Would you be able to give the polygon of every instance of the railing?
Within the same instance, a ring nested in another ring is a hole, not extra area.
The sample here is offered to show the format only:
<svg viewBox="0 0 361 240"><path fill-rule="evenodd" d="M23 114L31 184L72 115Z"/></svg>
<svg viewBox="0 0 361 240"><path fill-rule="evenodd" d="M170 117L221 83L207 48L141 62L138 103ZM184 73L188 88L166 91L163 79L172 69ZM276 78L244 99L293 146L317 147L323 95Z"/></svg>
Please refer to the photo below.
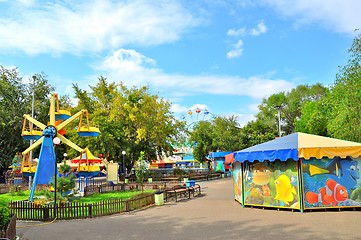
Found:
<svg viewBox="0 0 361 240"><path fill-rule="evenodd" d="M13 215L10 221L6 230L2 231L0 231L0 238L2 238L15 239L16 235L16 215Z"/></svg>
<svg viewBox="0 0 361 240"><path fill-rule="evenodd" d="M91 204L71 202L73 203L64 203L56 204L55 210L53 205L38 205L34 203L23 201L12 202L9 204L11 212L17 215L18 220L43 221L50 221L54 219L64 220L69 219L76 219L98 217L118 213L132 211L150 205L154 204L154 194L143 194L141 196L126 200L118 199L111 199Z"/></svg>

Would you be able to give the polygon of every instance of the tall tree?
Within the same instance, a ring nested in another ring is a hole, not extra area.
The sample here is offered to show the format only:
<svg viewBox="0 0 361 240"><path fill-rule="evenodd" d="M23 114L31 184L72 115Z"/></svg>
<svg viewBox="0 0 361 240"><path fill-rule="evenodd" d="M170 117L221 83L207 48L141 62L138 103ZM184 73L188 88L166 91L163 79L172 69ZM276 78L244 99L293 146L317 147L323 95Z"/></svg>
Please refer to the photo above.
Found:
<svg viewBox="0 0 361 240"><path fill-rule="evenodd" d="M145 158L149 160L155 158L157 154L172 150L172 145L177 137L179 131L185 126L175 119L170 111L170 103L155 95L150 94L148 87L136 87L128 88L122 84L108 83L104 77L100 77L97 84L91 87L91 92L89 93L78 88L78 86L74 85L76 96L79 100L78 106L73 110L78 111L83 108L92 109L90 113L92 124L97 125L100 129L101 133L99 137L91 139L78 139L82 147L87 146L95 153L101 153L111 160L122 163L125 156L125 168L126 166L129 171L143 150ZM121 155L124 150L126 155ZM74 133L72 137L77 138Z"/></svg>
<svg viewBox="0 0 361 240"><path fill-rule="evenodd" d="M328 88L324 87L319 83L310 86L308 85L300 85L293 89L289 92L284 93L284 92L277 93L272 95L267 99L263 99L262 103L259 107L260 110L256 117L265 124L276 129L278 128L278 117L277 112L279 107L281 111L281 117L280 115L282 130L282 135L287 135L295 131L295 122L300 118L304 104L308 102L318 101L328 92Z"/></svg>
<svg viewBox="0 0 361 240"><path fill-rule="evenodd" d="M347 140L361 142L361 69L360 65L361 55L361 33L354 40L350 50L349 48L350 58L346 65L340 68L340 72L336 76L336 80L334 85L331 89L331 91L327 98L328 107L331 109L327 126L328 131L331 136Z"/></svg>
<svg viewBox="0 0 361 240"><path fill-rule="evenodd" d="M11 160L17 152L21 152L29 146L29 143L23 140L21 136L23 121L23 114L31 114L32 98L32 94L34 90L34 116L42 122L48 114L48 102L47 102L49 94L53 89L51 85L49 84L45 74L36 74L31 78L27 80L22 78L16 68L11 69L7 69L0 65L0 150L0 167L7 167L11 162Z"/></svg>

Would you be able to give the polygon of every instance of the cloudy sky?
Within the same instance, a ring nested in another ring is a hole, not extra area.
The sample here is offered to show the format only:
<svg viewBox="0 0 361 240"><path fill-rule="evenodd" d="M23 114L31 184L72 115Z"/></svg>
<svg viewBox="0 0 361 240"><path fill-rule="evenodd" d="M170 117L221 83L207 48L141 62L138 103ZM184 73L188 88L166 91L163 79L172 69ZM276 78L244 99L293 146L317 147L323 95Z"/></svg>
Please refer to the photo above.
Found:
<svg viewBox="0 0 361 240"><path fill-rule="evenodd" d="M348 50L361 25L361 1L355 0L158 0L100 0L72 1L0 0L0 65L8 68L17 67L23 77L28 79L32 74L44 72L59 94L73 96L72 83L76 83L85 90L96 83L99 76L104 76L111 82L122 82L129 86L139 86L148 85L152 93L172 101L174 114L192 121L209 118L216 115L226 116L237 115L241 124L251 120L257 111L257 106L264 98L281 91L287 91L300 84L313 84L319 82L327 86L332 85L340 65L344 65L349 57ZM201 113L194 112L197 107L201 109ZM205 115L206 110L211 114ZM192 110L192 115L187 113Z"/></svg>

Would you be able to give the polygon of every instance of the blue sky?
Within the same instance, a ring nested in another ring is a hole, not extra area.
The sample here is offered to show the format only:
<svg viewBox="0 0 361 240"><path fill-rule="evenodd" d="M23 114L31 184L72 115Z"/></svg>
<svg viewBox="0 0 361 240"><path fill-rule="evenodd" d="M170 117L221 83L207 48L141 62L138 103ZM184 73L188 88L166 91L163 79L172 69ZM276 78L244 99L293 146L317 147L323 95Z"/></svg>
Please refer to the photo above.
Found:
<svg viewBox="0 0 361 240"><path fill-rule="evenodd" d="M138 86L149 85L151 92L172 102L172 111L178 116L183 116L190 121L206 119L213 115L229 116L237 114L241 125L254 118L262 98L281 91L287 91L300 84L313 84L319 82L327 86L333 84L339 65L345 65L349 57L348 51L356 34L354 30L361 27L361 2L356 0L195 0L144 0L120 1L100 0L72 1L0 0L0 64L6 67L17 67L24 79L28 79L31 74L44 72L59 94L73 96L72 83L76 83L82 88L87 90L89 85L95 85L99 76L105 76L111 82L122 82L128 86ZM197 106L202 110L199 114L194 113ZM203 115L206 108L211 114ZM194 110L192 115L187 114L188 110Z"/></svg>

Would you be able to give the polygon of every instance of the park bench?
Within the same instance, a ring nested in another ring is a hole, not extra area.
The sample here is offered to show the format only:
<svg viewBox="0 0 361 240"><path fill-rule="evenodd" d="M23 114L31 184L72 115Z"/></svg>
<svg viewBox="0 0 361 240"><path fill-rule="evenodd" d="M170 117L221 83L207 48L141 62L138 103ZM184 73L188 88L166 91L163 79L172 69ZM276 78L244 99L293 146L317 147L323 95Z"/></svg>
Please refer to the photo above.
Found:
<svg viewBox="0 0 361 240"><path fill-rule="evenodd" d="M165 176L167 177L162 177L161 180L163 182L180 182L180 177L172 176Z"/></svg>
<svg viewBox="0 0 361 240"><path fill-rule="evenodd" d="M165 189L166 201L167 201L172 198L174 198L175 202L177 202L177 197L181 198L182 197L186 198L190 198L190 194L188 188L185 187L181 185L177 185L172 187L167 189L167 188Z"/></svg>
<svg viewBox="0 0 361 240"><path fill-rule="evenodd" d="M222 172L213 172L208 174L208 179L206 180L209 180L215 178L221 178L222 176Z"/></svg>
<svg viewBox="0 0 361 240"><path fill-rule="evenodd" d="M174 201L177 202L178 198L191 198L191 196L195 197L195 193L200 194L201 192L201 188L199 184L195 184L194 186L188 187L187 187L180 185L173 186L172 188L165 189L165 195L166 201L168 201L172 198L174 198Z"/></svg>
<svg viewBox="0 0 361 240"><path fill-rule="evenodd" d="M199 184L195 184L194 186L188 187L189 195L192 194L193 198L195 195L196 192L198 196L200 193L201 195L201 188Z"/></svg>
<svg viewBox="0 0 361 240"><path fill-rule="evenodd" d="M198 174L196 175L191 175L189 176L189 180L208 180L208 176L205 174Z"/></svg>

